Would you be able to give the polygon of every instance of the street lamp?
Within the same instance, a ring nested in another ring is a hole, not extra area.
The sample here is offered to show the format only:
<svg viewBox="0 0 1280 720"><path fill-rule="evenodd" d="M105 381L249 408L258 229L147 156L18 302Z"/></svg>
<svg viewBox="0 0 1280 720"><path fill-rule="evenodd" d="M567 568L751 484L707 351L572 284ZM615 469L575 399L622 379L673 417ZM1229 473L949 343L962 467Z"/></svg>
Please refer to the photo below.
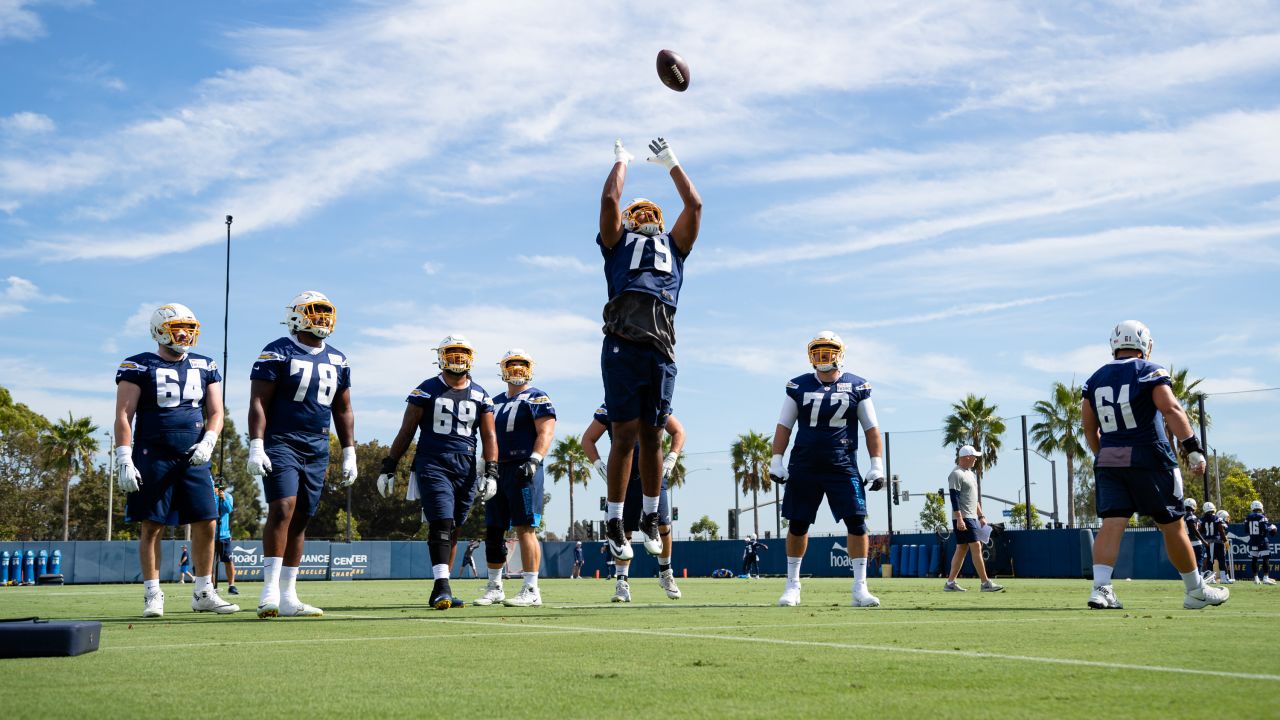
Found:
<svg viewBox="0 0 1280 720"><path fill-rule="evenodd" d="M113 437L111 431L104 431L103 434L107 440L108 458L108 475L107 479L108 489L108 505L106 523L106 541L111 541L113 532L113 506L115 479L115 456L113 444Z"/></svg>
<svg viewBox="0 0 1280 720"><path fill-rule="evenodd" d="M1059 520L1058 493L1056 479L1056 460L1049 458L1032 448L1028 448L1028 450L1051 464L1051 475L1053 502L1052 517L1056 528ZM1015 448L1015 450L1020 450L1023 448Z"/></svg>

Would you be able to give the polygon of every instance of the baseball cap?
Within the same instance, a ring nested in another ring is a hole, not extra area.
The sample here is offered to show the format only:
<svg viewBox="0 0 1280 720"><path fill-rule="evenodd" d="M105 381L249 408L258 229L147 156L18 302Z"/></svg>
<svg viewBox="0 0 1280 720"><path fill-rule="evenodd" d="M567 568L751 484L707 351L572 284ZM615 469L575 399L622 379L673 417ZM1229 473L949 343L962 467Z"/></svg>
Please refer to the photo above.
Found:
<svg viewBox="0 0 1280 720"><path fill-rule="evenodd" d="M959 457L980 456L980 452L970 445L964 445L959 450L957 455Z"/></svg>

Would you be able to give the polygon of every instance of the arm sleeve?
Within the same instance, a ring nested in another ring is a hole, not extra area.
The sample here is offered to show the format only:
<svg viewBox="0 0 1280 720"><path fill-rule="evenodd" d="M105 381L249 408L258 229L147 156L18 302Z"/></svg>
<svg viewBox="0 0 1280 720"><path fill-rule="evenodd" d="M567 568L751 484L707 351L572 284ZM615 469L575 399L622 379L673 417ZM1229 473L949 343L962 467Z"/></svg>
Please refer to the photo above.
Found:
<svg viewBox="0 0 1280 720"><path fill-rule="evenodd" d="M798 407L794 399L789 394L784 400L777 423L782 426L788 428L793 427L798 417Z"/></svg>
<svg viewBox="0 0 1280 720"><path fill-rule="evenodd" d="M958 490L954 488L950 488L949 493L951 505L953 512L957 512L960 510L959 503L959 494Z"/></svg>
<svg viewBox="0 0 1280 720"><path fill-rule="evenodd" d="M878 423L872 399L868 397L858 403L857 408L857 413L859 422L864 432L870 429L878 427Z"/></svg>

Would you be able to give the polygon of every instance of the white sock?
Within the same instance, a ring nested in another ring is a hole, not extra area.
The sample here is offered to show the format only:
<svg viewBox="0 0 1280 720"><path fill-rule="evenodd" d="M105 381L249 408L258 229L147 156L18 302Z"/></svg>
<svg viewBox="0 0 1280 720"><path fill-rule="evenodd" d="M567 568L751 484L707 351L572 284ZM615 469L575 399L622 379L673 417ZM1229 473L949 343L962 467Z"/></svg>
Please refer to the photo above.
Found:
<svg viewBox="0 0 1280 720"><path fill-rule="evenodd" d="M866 585L866 572L867 558L852 558L852 566L854 579L853 583L855 587Z"/></svg>
<svg viewBox="0 0 1280 720"><path fill-rule="evenodd" d="M671 563L671 555L665 556L658 556L657 561L660 566L669 566Z"/></svg>
<svg viewBox="0 0 1280 720"><path fill-rule="evenodd" d="M196 576L194 579L194 592L197 594L209 588L212 583L211 575L207 575L203 576Z"/></svg>
<svg viewBox="0 0 1280 720"><path fill-rule="evenodd" d="M501 584L502 580L502 574L503 570L500 566L499 568L488 568L488 577L490 582Z"/></svg>
<svg viewBox="0 0 1280 720"><path fill-rule="evenodd" d="M629 562L625 564L617 563L615 573L620 579L624 579L627 577L629 569Z"/></svg>
<svg viewBox="0 0 1280 720"><path fill-rule="evenodd" d="M1113 566L1098 564L1093 564L1093 574L1094 578L1093 587L1099 587L1112 584L1112 580Z"/></svg>
<svg viewBox="0 0 1280 720"><path fill-rule="evenodd" d="M607 519L620 519L622 516L624 502L616 502L609 501L607 504Z"/></svg>
<svg viewBox="0 0 1280 720"><path fill-rule="evenodd" d="M644 495L642 501L642 512L645 514L654 513L658 512L660 500L660 497L656 496L652 497Z"/></svg>
<svg viewBox="0 0 1280 720"><path fill-rule="evenodd" d="M523 582L523 587L536 589L537 585L538 572L522 572Z"/></svg>
<svg viewBox="0 0 1280 720"><path fill-rule="evenodd" d="M439 580L440 579L450 579L450 566L442 563L432 566L433 579ZM498 572L502 572L500 568Z"/></svg>
<svg viewBox="0 0 1280 720"><path fill-rule="evenodd" d="M151 594L152 592L160 590L160 579L152 579L150 580L144 580L144 594Z"/></svg>
<svg viewBox="0 0 1280 720"><path fill-rule="evenodd" d="M1203 579L1198 570L1193 569L1192 571L1185 573L1180 573L1182 579L1184 583L1185 589L1189 592L1197 589L1201 587L1203 583Z"/></svg>
<svg viewBox="0 0 1280 720"><path fill-rule="evenodd" d="M264 557L263 574L263 584L260 595L260 604L268 601L277 602L279 597L279 577L281 572L283 557Z"/></svg>
<svg viewBox="0 0 1280 720"><path fill-rule="evenodd" d="M787 584L799 584L800 580L800 570L803 557L792 557L788 556L787 561Z"/></svg>
<svg viewBox="0 0 1280 720"><path fill-rule="evenodd" d="M282 566L280 570L280 595L282 600L297 601L296 586L296 580L300 567Z"/></svg>

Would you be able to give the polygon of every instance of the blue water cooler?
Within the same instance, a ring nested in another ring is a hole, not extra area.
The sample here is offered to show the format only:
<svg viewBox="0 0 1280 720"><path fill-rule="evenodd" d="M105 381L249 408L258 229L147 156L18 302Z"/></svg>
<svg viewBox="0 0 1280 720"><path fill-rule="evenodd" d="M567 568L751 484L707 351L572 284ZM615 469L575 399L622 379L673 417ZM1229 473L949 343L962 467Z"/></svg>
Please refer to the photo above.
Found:
<svg viewBox="0 0 1280 720"><path fill-rule="evenodd" d="M15 550L11 557L9 568L9 583L12 585L20 585L22 582L22 550Z"/></svg>
<svg viewBox="0 0 1280 720"><path fill-rule="evenodd" d="M31 550L27 550L25 555L23 577L23 584L30 585L35 585L35 553Z"/></svg>
<svg viewBox="0 0 1280 720"><path fill-rule="evenodd" d="M35 579L47 573L48 559L48 555L47 550L41 549L36 559L35 574Z"/></svg>
<svg viewBox="0 0 1280 720"><path fill-rule="evenodd" d="M7 550L0 554L0 583L0 587L9 585L9 574L10 554Z"/></svg>
<svg viewBox="0 0 1280 720"><path fill-rule="evenodd" d="M60 574L61 572L60 566L61 562L61 552L59 549L55 549L51 555L49 572L53 574Z"/></svg>

